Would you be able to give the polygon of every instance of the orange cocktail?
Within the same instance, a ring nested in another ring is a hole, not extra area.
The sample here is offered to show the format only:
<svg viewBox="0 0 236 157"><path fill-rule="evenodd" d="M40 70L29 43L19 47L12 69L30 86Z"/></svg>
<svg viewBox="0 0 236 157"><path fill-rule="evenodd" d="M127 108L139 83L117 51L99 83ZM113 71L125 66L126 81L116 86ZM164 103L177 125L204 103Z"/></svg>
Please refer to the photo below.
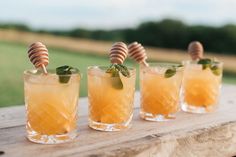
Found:
<svg viewBox="0 0 236 157"><path fill-rule="evenodd" d="M27 115L27 136L29 140L34 142L51 144L64 142L72 139L76 137L77 133L77 110L79 90L80 76L78 72L68 75L64 75L60 78L56 75L54 71L50 71L47 75L43 74L36 70L30 70L24 72L24 83L25 99ZM61 84L60 79L68 81Z"/></svg>
<svg viewBox="0 0 236 157"><path fill-rule="evenodd" d="M212 65L207 65L197 64L197 62L191 61L186 61L185 63L184 61L185 69L183 83L183 97L182 108L184 111L196 113L202 113L214 111L217 105L220 93L221 82L222 76L222 63L218 62L212 63Z"/></svg>
<svg viewBox="0 0 236 157"><path fill-rule="evenodd" d="M88 68L88 85L89 109L89 126L94 129L106 131L115 131L123 129L128 127L133 115L133 106L135 87L135 69L129 69L130 75L129 77L125 77L121 74L118 76L112 76L108 73L106 71L108 67L103 67L96 66Z"/></svg>
<svg viewBox="0 0 236 157"><path fill-rule="evenodd" d="M141 117L144 119L154 121L162 121L174 118L174 114L179 110L180 94L181 85L183 72L183 68L177 65L173 64L157 64L153 63L147 67L141 66L140 71L141 98Z"/></svg>

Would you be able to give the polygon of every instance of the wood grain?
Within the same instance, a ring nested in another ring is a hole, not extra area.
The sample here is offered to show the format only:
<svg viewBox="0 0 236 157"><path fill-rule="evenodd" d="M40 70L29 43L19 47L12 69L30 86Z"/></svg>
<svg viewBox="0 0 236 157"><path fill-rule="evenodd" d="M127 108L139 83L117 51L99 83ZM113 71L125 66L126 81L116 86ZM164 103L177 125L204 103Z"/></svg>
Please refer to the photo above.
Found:
<svg viewBox="0 0 236 157"><path fill-rule="evenodd" d="M4 151L4 156L8 157L15 156L24 156L24 157L37 155L45 157L49 156L62 157L69 156L76 157L80 156L85 157L128 157L132 156L141 157L153 157L184 156L191 157L218 156L220 157L236 155L236 86L224 85L223 87L221 100L217 112L208 114L191 114L182 112L178 112L176 120L158 123L154 122L148 122L140 119L139 116L138 100L135 104L136 108L135 107L134 117L132 122L133 126L129 129L119 132L101 132L90 129L87 125L87 112L86 107L88 104L87 99L83 98L80 102L80 107L84 108L82 113L80 115L78 124L79 126L78 131L79 135L75 141L68 143L56 145L46 145L34 144L26 140L25 136L24 119L24 106L18 107L0 109L0 152Z"/></svg>

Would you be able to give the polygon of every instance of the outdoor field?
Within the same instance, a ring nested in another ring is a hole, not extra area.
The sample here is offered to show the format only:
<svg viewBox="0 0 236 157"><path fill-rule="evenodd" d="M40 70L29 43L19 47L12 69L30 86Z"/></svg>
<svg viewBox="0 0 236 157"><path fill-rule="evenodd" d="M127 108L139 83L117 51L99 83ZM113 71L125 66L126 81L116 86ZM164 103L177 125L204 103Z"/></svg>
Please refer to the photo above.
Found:
<svg viewBox="0 0 236 157"><path fill-rule="evenodd" d="M23 72L24 70L33 68L33 66L30 62L27 56L27 44L25 43L13 41L6 41L0 40L0 101L0 107L16 105L24 105L23 86ZM86 70L88 66L95 65L109 65L110 63L108 57L108 52L105 52L105 48L103 53L96 53L91 51L83 50L68 50L65 46L65 48L59 46L59 48L55 48L55 46L49 46L50 62L48 68L55 68L59 66L67 64L71 66L76 67L80 70L82 74L82 78L80 90L80 96L82 97L87 96L87 83ZM223 79L224 83L232 83L236 84L236 78L235 74L227 72ZM134 66L139 67L135 63L129 60L124 63L129 66ZM138 77L136 83L137 89L139 89L138 84ZM179 53L180 57L183 54ZM154 57L152 60L156 60ZM168 61L174 61L166 59ZM163 58L160 60L163 61ZM174 58L174 56L171 57Z"/></svg>
<svg viewBox="0 0 236 157"><path fill-rule="evenodd" d="M34 68L28 58L27 53L27 45L9 42L4 42L0 41L0 70L1 74L0 81L0 107L8 106L15 105L22 105L24 101L23 92L23 70L30 69ZM87 81L86 70L88 66L95 65L110 65L108 57L102 56L97 56L93 54L92 55L88 54L82 54L78 52L74 53L71 51L61 49L49 48L50 58L50 62L47 68L55 68L59 66L67 64L71 66L76 67L80 70L82 74L82 78L80 90L80 96L87 96ZM127 65L131 66L132 64L131 62L127 62Z"/></svg>

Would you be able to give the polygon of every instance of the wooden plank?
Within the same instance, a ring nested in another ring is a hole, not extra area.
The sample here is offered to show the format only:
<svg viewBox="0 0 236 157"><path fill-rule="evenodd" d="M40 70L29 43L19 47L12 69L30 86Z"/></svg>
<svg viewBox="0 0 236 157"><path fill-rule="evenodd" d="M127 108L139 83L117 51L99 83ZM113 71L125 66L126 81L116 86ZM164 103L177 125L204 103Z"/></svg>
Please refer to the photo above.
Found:
<svg viewBox="0 0 236 157"><path fill-rule="evenodd" d="M236 155L236 86L224 85L222 92L222 96L219 108L217 112L208 114L191 114L182 112L178 112L176 120L158 123L154 122L148 122L140 119L138 114L139 110L137 107L135 110L134 117L132 122L133 126L127 130L119 132L101 132L90 129L87 125L87 115L80 116L79 121L79 135L75 141L70 143L55 145L45 145L33 144L24 137L25 133L25 129L23 125L15 125L17 122L9 127L4 127L0 128L0 151L4 151L6 156L32 156L36 154L39 156L53 156L57 157L72 156L94 157L113 156L123 157L128 156L163 156L161 157L170 156L231 156ZM2 114L3 109L0 109L0 113ZM82 104L86 106L88 104ZM1 122L0 124L6 124Z"/></svg>

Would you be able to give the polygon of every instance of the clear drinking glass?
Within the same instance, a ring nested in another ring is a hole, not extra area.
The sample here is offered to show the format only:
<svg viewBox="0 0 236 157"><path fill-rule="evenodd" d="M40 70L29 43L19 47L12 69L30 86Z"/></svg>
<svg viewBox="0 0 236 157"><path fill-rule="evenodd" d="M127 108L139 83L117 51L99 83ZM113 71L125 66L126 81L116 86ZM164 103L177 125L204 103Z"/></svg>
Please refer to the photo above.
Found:
<svg viewBox="0 0 236 157"><path fill-rule="evenodd" d="M215 110L217 106L220 93L221 84L223 67L223 63L221 62L216 62L210 67L208 67L204 68L203 65L199 64L198 65L196 61L183 61L184 67L183 89L183 91L181 107L183 111L195 113L206 113L211 112Z"/></svg>
<svg viewBox="0 0 236 157"><path fill-rule="evenodd" d="M120 73L120 77L112 77L110 74L106 73L108 67L98 66L88 67L88 87L89 109L89 126L94 129L104 131L118 131L129 127L133 114L133 107L135 87L135 80L136 74L135 69L129 67L130 76L129 78L125 77Z"/></svg>
<svg viewBox="0 0 236 157"><path fill-rule="evenodd" d="M142 66L140 68L140 75L141 97L141 109L140 114L143 119L153 121L163 121L173 119L175 118L174 114L179 111L180 101L180 97L181 85L183 73L183 67L179 67L177 64L165 63L150 63L148 67Z"/></svg>
<svg viewBox="0 0 236 157"><path fill-rule="evenodd" d="M51 70L46 76L40 72L36 70L28 70L24 72L24 84L25 100L27 116L27 122L26 126L27 132L27 137L30 141L38 143L47 144L51 144L62 143L74 139L77 135L77 111L79 91L80 79L80 75L78 71L75 72L69 75L61 75L59 76L55 74L55 71ZM69 79L68 83L60 83L59 80L62 79Z"/></svg>

